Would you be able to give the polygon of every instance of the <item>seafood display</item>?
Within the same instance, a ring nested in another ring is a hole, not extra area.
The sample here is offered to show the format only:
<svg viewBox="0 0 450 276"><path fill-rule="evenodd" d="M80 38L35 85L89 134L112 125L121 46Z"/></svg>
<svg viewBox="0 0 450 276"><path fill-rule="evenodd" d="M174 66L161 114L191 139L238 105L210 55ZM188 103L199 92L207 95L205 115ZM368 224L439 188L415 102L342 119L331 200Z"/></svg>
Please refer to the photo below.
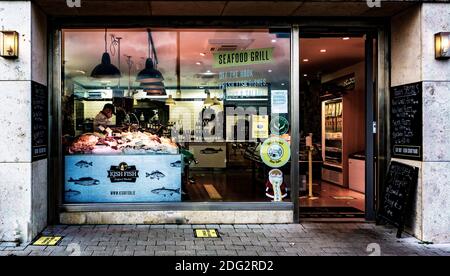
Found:
<svg viewBox="0 0 450 276"><path fill-rule="evenodd" d="M69 153L73 154L76 153L84 153L91 152L99 141L99 137L96 136L91 134L84 134L77 137L69 148Z"/></svg>
<svg viewBox="0 0 450 276"><path fill-rule="evenodd" d="M147 132L136 131L132 132L126 132L112 132L111 135L107 135L99 133L88 133L78 136L68 148L68 152L71 154L148 154L156 153L167 154L178 154L178 148L172 139L158 136ZM91 166L92 164L80 162L77 166L81 168Z"/></svg>

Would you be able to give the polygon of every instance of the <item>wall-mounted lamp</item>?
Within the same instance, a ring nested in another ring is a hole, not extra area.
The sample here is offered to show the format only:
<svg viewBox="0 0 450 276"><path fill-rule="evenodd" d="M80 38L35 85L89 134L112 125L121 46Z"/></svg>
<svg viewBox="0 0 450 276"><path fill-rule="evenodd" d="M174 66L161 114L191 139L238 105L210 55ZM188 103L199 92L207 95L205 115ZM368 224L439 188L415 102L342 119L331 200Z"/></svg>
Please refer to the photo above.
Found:
<svg viewBox="0 0 450 276"><path fill-rule="evenodd" d="M19 57L18 56L19 34L15 31L0 31L0 36L1 34L0 41L1 45L0 50L0 56L4 57L5 58L10 58L14 59Z"/></svg>
<svg viewBox="0 0 450 276"><path fill-rule="evenodd" d="M450 32L441 32L435 34L435 58L438 59L450 59Z"/></svg>

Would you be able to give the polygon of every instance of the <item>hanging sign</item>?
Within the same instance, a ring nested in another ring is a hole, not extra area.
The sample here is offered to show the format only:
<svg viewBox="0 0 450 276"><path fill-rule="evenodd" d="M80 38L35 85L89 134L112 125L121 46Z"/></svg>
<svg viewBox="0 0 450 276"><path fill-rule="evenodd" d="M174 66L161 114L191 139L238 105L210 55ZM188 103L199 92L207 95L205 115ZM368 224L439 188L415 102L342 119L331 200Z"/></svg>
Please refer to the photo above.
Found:
<svg viewBox="0 0 450 276"><path fill-rule="evenodd" d="M286 140L279 137L271 137L264 141L260 149L260 155L263 162L268 166L274 168L282 167L289 161L290 157L290 145Z"/></svg>
<svg viewBox="0 0 450 276"><path fill-rule="evenodd" d="M257 138L268 138L269 134L268 127L268 115L253 115L252 118L252 138L256 139Z"/></svg>
<svg viewBox="0 0 450 276"><path fill-rule="evenodd" d="M270 128L271 134L280 135L286 134L288 132L289 128L289 123L287 119L285 117L276 115L278 116L273 116L270 122Z"/></svg>
<svg viewBox="0 0 450 276"><path fill-rule="evenodd" d="M213 54L213 68L218 68L238 66L260 64L269 63L273 61L273 48L261 48L257 49L241 50L236 51L218 52Z"/></svg>

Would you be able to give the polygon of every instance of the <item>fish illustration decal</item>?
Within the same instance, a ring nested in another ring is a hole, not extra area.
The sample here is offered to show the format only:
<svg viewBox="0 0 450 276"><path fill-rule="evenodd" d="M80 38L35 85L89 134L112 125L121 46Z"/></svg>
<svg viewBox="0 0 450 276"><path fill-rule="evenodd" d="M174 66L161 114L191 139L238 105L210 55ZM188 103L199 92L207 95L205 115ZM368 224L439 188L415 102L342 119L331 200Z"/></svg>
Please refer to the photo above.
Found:
<svg viewBox="0 0 450 276"><path fill-rule="evenodd" d="M203 154L215 154L222 151L222 149L221 148L217 149L211 148L206 148L200 151Z"/></svg>
<svg viewBox="0 0 450 276"><path fill-rule="evenodd" d="M164 187L160 188L151 190L151 192L155 194L162 195L165 197L168 195L172 196L175 193L180 194L180 188L174 189L168 189Z"/></svg>
<svg viewBox="0 0 450 276"><path fill-rule="evenodd" d="M157 170L155 171L150 172L152 173L147 173L146 171L146 177L150 177L150 179L155 179L155 178L159 180L161 178L166 177L164 176L166 175L161 172Z"/></svg>
<svg viewBox="0 0 450 276"><path fill-rule="evenodd" d="M180 160L170 163L170 166L173 167L181 167L181 160Z"/></svg>
<svg viewBox="0 0 450 276"><path fill-rule="evenodd" d="M68 197L72 197L80 195L82 193L79 191L70 189L65 191L65 195Z"/></svg>
<svg viewBox="0 0 450 276"><path fill-rule="evenodd" d="M80 168L86 168L91 167L93 166L93 162L89 162L82 160L78 162L74 165Z"/></svg>
<svg viewBox="0 0 450 276"><path fill-rule="evenodd" d="M90 186L97 185L101 182L100 181L91 177L84 177L77 179L73 179L71 176L70 178L68 181L68 182L72 182L77 185L86 186Z"/></svg>

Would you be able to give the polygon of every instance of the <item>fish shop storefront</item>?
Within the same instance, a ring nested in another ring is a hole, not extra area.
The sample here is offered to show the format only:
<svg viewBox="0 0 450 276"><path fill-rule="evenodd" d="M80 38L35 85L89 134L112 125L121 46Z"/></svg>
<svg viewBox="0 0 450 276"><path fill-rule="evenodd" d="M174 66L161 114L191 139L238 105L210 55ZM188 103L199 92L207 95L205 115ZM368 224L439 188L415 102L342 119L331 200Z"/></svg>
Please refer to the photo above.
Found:
<svg viewBox="0 0 450 276"><path fill-rule="evenodd" d="M445 202L449 189L436 193L444 183L450 158L446 139L436 139L450 123L433 119L448 111L448 106L433 107L426 97L448 97L448 62L434 59L434 33L449 32L449 4L418 1L381 1L381 7L369 7L366 1L211 1L100 1L82 0L79 7L55 0L30 1L0 1L0 14L4 26L3 37L8 34L17 37L0 60L0 89L4 92L0 125L7 134L0 138L0 240L12 240L18 237L29 242L48 224L138 224L299 223L304 207L346 207L348 201L334 198L324 190L342 192L345 198L352 198L361 220L374 221L378 211L381 187L390 161L397 160L420 168L418 193L415 197L414 215L408 223L408 231L423 240L448 241L449 218L431 212ZM423 93L424 108L423 139L429 139L428 148L423 148L423 158L412 160L405 158L392 159L389 129L389 91L391 87L419 82L424 91L433 90L434 94ZM347 184L352 180L349 156L364 151L358 176L363 192ZM346 106L346 98L356 94L361 91L358 101ZM328 95L333 87L339 90L337 94ZM342 144L328 144L330 139Z"/></svg>

